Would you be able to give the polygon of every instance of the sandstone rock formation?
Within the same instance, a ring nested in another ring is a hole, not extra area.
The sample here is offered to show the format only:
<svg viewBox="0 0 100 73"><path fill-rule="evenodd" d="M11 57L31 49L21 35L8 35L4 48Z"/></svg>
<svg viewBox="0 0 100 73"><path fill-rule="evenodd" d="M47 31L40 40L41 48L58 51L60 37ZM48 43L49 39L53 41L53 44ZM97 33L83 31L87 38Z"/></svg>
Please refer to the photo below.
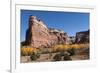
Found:
<svg viewBox="0 0 100 73"><path fill-rule="evenodd" d="M69 42L70 44L74 44L75 42L75 36L69 36L68 39L69 37Z"/></svg>
<svg viewBox="0 0 100 73"><path fill-rule="evenodd" d="M44 21L39 20L34 16L30 16L29 19L29 25L27 26L29 26L26 32L26 39L24 43L24 45L27 45L32 46L37 48L42 47L50 47L56 44L68 44L68 40L67 37L68 37L66 33L60 30L56 29L47 28L47 26L42 22Z"/></svg>
<svg viewBox="0 0 100 73"><path fill-rule="evenodd" d="M89 43L89 30L87 31L77 32L76 35L75 43Z"/></svg>

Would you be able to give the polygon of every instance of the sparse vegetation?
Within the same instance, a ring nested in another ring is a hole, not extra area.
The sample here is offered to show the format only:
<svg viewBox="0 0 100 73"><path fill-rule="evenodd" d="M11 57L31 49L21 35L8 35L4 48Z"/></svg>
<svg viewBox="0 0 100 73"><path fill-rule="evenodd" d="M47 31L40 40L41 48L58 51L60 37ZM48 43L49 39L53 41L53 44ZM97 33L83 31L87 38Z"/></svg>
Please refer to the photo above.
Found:
<svg viewBox="0 0 100 73"><path fill-rule="evenodd" d="M71 54L69 55L74 55L75 53L75 49L80 49L89 48L89 44L73 44L69 45L71 44L66 45L62 44L64 45L60 44L61 45L56 45L51 48L37 48L39 49L27 46L25 46L21 47L21 55L24 56L30 56L33 52L37 53L36 52L42 53L40 54L44 53L44 54L48 53L59 52L67 51Z"/></svg>
<svg viewBox="0 0 100 73"><path fill-rule="evenodd" d="M72 60L68 54L65 54L63 58L64 61L71 60Z"/></svg>
<svg viewBox="0 0 100 73"><path fill-rule="evenodd" d="M57 54L53 57L54 61L58 61L65 60L63 61L67 60L65 61L69 60L72 60L68 54L69 53L63 52L59 52L61 53Z"/></svg>
<svg viewBox="0 0 100 73"><path fill-rule="evenodd" d="M39 52L42 54L50 53L52 48L38 48Z"/></svg>
<svg viewBox="0 0 100 73"><path fill-rule="evenodd" d="M66 51L70 49L80 49L89 48L89 44L73 44L69 45L68 43L68 45L64 45L60 44L61 45L56 45L53 47L53 51L57 51L56 52L64 50L62 51Z"/></svg>
<svg viewBox="0 0 100 73"><path fill-rule="evenodd" d="M71 57L72 56L75 55L75 49L71 48L72 49L68 49L67 51Z"/></svg>
<svg viewBox="0 0 100 73"><path fill-rule="evenodd" d="M70 48L70 46L69 45L65 45L59 44L61 45L56 45L53 47L53 51L57 51L56 52L64 50L62 51L64 51Z"/></svg>
<svg viewBox="0 0 100 73"><path fill-rule="evenodd" d="M36 53L33 52L30 56L30 58L32 61L36 61L40 56L40 54Z"/></svg>
<svg viewBox="0 0 100 73"><path fill-rule="evenodd" d="M61 61L61 57L63 57L59 54L57 54L53 57L54 61Z"/></svg>
<svg viewBox="0 0 100 73"><path fill-rule="evenodd" d="M83 49L88 49L89 48L89 44L66 44L68 45L64 44L61 44L53 46L50 48L35 48L28 46L22 46L21 49L21 56L24 56L28 58L32 61L37 61L45 59L43 58L46 57L47 57L45 60L62 61L72 60L73 58L72 57L79 54L85 50Z"/></svg>
<svg viewBox="0 0 100 73"><path fill-rule="evenodd" d="M65 55L65 51L61 51L60 54L62 56L64 56Z"/></svg>

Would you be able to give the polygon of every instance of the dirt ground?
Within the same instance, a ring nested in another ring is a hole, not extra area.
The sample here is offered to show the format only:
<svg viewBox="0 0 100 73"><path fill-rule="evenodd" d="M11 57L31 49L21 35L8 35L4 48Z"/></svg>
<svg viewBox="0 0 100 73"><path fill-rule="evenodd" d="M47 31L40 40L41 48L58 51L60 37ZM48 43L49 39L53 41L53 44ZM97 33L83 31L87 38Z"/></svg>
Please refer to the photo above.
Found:
<svg viewBox="0 0 100 73"><path fill-rule="evenodd" d="M25 63L34 62L50 62L54 61L53 58L55 55L59 53L60 52L55 52L57 53L48 54L50 53L45 54L41 54L39 58L35 61L31 61L30 58L30 56L21 56L21 63ZM88 60L89 58L89 50L86 49L82 50L81 51L79 50L75 51L78 53L72 56L70 56L72 60L72 61L77 60ZM63 61L63 60L62 59L62 61Z"/></svg>

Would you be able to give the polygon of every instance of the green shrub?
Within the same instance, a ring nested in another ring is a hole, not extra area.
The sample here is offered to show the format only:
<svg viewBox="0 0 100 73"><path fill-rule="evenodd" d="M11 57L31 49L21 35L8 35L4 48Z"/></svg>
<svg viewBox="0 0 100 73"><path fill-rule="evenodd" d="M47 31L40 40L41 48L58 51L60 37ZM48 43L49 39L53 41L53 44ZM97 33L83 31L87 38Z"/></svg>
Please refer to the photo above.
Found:
<svg viewBox="0 0 100 73"><path fill-rule="evenodd" d="M62 56L59 54L57 54L53 57L54 61L60 61Z"/></svg>
<svg viewBox="0 0 100 73"><path fill-rule="evenodd" d="M75 55L75 49L72 48L72 49L67 50L67 51L70 55L68 56L72 56Z"/></svg>
<svg viewBox="0 0 100 73"><path fill-rule="evenodd" d="M40 54L38 53L36 55L38 59L40 56Z"/></svg>
<svg viewBox="0 0 100 73"><path fill-rule="evenodd" d="M68 54L65 54L63 58L64 61L71 60L72 60Z"/></svg>
<svg viewBox="0 0 100 73"><path fill-rule="evenodd" d="M30 58L32 61L36 61L40 56L40 54L36 53L33 52L30 57Z"/></svg>
<svg viewBox="0 0 100 73"><path fill-rule="evenodd" d="M65 55L65 51L61 51L60 54L62 56L64 56Z"/></svg>

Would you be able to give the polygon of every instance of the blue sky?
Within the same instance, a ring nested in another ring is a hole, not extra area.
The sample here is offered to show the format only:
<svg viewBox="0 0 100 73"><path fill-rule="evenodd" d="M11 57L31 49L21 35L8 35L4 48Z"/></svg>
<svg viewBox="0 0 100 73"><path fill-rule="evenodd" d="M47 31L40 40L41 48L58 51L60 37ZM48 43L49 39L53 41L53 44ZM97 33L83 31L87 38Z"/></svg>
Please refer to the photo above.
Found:
<svg viewBox="0 0 100 73"><path fill-rule="evenodd" d="M89 13L84 13L80 12L82 13L76 12L63 12L49 11L44 11L30 10L21 10L21 31L20 35L21 37L21 41L25 40L25 37L26 31L28 27L28 19L30 15L36 16L36 17L40 19L45 23L47 27L51 28L55 28L60 29L64 31L69 35L67 36L75 36L76 32L88 30L89 28Z"/></svg>

